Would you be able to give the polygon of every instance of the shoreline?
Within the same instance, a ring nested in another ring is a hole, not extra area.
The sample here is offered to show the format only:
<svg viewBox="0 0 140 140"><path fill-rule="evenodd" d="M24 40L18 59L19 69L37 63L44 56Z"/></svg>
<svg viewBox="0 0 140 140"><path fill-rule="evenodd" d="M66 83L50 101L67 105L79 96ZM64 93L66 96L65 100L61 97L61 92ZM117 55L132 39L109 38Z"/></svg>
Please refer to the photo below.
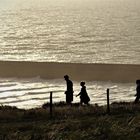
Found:
<svg viewBox="0 0 140 140"><path fill-rule="evenodd" d="M21 77L25 78L25 77L29 78L38 76L42 78L53 79L58 79L62 78L66 74L70 76L73 80L82 81L80 80L90 81L94 80L95 81L104 81L123 82L134 82L138 79L140 79L140 65L136 64L112 64L92 63L71 63L51 62L41 62L21 61L0 61L0 77Z"/></svg>

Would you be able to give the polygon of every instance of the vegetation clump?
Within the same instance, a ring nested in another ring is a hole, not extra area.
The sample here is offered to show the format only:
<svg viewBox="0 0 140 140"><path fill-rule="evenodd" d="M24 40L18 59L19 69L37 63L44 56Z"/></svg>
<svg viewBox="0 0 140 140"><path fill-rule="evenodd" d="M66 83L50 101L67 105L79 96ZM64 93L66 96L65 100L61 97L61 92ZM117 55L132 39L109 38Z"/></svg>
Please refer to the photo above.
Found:
<svg viewBox="0 0 140 140"><path fill-rule="evenodd" d="M106 114L106 106L90 105L89 106L85 105L82 106L79 104L66 105L64 102L53 104L53 112L51 117L49 111L49 103L43 105L42 108L37 108L28 110L20 109L15 107L3 106L0 107L0 140L78 140L76 139L83 140L113 140L111 139L118 140L123 140L125 139L130 140L135 139L135 140L139 139L140 135L140 105L138 104L128 103L124 102L120 103L112 103L110 106L110 114Z"/></svg>

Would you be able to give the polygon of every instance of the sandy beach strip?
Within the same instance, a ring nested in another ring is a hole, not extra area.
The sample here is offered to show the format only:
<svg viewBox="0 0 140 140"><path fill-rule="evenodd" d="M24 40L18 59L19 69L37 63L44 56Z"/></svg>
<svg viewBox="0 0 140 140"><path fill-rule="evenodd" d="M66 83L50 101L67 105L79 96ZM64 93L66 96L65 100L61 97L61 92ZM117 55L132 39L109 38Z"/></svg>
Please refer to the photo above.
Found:
<svg viewBox="0 0 140 140"><path fill-rule="evenodd" d="M39 76L42 78L52 79L56 79L63 78L63 77L66 73L68 75L72 78L70 79L81 81L81 80L92 81L107 81L126 82L135 82L136 79L140 79L140 65L126 64L94 64L72 63L68 63L48 62L39 62L21 61L0 61L0 77L28 77L26 78Z"/></svg>

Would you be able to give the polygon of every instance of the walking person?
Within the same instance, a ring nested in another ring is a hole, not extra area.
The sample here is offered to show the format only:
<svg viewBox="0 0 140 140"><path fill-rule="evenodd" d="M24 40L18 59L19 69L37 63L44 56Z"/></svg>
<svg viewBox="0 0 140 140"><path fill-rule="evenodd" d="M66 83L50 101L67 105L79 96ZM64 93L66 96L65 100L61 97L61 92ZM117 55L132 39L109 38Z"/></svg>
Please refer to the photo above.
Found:
<svg viewBox="0 0 140 140"><path fill-rule="evenodd" d="M70 80L68 75L65 75L64 78L65 79L67 88L65 92L66 96L66 102L67 104L71 104L71 103L73 100L73 82Z"/></svg>
<svg viewBox="0 0 140 140"><path fill-rule="evenodd" d="M140 80L136 80L137 87L136 88L136 96L135 94L136 98L134 102L137 103L138 103L138 102L140 98Z"/></svg>
<svg viewBox="0 0 140 140"><path fill-rule="evenodd" d="M85 82L81 82L80 84L82 88L81 89L80 93L77 95L75 96L78 97L76 96L80 96L80 103L82 106L83 103L88 105L88 104L90 100L90 99L87 93L86 89Z"/></svg>

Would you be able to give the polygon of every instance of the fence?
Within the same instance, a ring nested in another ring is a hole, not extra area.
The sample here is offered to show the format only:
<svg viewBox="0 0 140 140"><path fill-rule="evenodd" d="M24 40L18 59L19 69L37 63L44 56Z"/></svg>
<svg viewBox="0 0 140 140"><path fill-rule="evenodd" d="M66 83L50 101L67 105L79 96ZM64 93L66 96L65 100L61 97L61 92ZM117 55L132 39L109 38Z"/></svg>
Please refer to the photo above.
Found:
<svg viewBox="0 0 140 140"><path fill-rule="evenodd" d="M50 93L50 118L52 118L53 114L53 99L52 101L53 96L52 98L53 93L51 91ZM109 99L110 101L109 94L109 88L107 88L107 93L106 91L107 95L107 106L106 113L109 114L110 114L110 104Z"/></svg>

